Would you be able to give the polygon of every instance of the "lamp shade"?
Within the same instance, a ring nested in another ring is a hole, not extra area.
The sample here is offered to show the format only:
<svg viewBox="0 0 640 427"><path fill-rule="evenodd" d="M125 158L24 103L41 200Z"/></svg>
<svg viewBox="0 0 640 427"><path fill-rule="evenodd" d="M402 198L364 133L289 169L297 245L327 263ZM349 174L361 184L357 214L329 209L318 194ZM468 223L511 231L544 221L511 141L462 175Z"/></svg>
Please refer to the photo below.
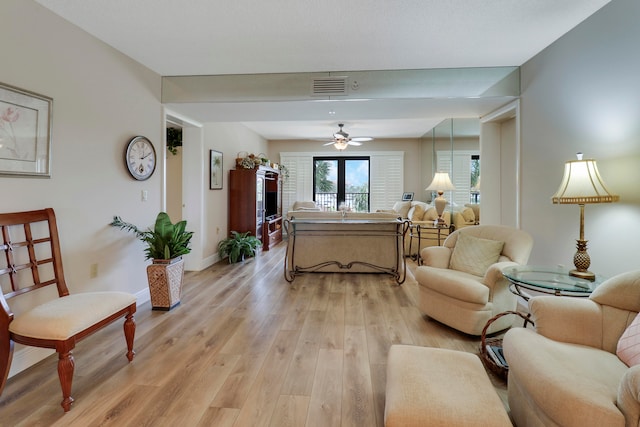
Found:
<svg viewBox="0 0 640 427"><path fill-rule="evenodd" d="M433 180L429 186L424 190L431 191L446 191L455 190L455 188L451 181L447 172L436 172L434 176Z"/></svg>
<svg viewBox="0 0 640 427"><path fill-rule="evenodd" d="M619 196L611 194L607 189L599 173L595 160L591 159L582 160L579 153L579 160L567 161L565 164L564 175L560 186L556 192L552 197L552 202L556 204L576 204L599 203L607 203L619 201Z"/></svg>

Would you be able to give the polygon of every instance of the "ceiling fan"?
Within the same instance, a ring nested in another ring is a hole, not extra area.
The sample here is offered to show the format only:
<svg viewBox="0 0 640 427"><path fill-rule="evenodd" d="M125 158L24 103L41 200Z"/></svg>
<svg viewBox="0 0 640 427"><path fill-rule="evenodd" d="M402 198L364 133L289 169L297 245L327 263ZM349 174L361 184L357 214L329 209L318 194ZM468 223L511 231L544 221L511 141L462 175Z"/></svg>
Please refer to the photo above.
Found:
<svg viewBox="0 0 640 427"><path fill-rule="evenodd" d="M348 133L346 133L343 129L344 124L338 124L339 130L333 134L333 140L329 142L324 144L324 146L334 145L337 150L342 151L346 149L348 145L359 146L361 145L361 142L370 141L374 138L368 137L358 137L350 138Z"/></svg>

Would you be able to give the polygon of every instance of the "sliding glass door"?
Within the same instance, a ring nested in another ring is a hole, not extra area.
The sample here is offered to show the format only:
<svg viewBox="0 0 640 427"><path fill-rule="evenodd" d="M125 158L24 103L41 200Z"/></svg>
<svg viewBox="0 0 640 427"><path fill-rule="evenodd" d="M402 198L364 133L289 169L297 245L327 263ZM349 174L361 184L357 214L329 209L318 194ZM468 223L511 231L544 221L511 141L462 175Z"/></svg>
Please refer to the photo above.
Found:
<svg viewBox="0 0 640 427"><path fill-rule="evenodd" d="M349 210L360 212L368 212L370 208L370 162L369 157L314 157L314 201L326 210L338 210L342 206Z"/></svg>

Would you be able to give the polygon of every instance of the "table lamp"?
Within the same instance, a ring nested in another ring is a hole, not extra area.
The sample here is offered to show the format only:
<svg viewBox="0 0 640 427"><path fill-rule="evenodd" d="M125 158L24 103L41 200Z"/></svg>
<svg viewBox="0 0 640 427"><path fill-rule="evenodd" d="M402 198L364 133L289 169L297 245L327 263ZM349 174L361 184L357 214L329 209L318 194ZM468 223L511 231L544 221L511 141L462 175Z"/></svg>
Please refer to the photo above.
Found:
<svg viewBox="0 0 640 427"><path fill-rule="evenodd" d="M424 190L431 191L437 191L438 196L435 200L435 206L438 217L435 224L443 224L445 223L443 215L447 201L443 196L444 191L456 190L451 181L447 172L436 172L433 179L432 183Z"/></svg>
<svg viewBox="0 0 640 427"><path fill-rule="evenodd" d="M579 238L577 242L577 251L574 256L574 262L575 270L571 270L569 274L573 276L593 281L595 277L594 273L588 271L590 264L590 258L587 252L587 240L584 240L584 205L588 203L609 203L618 201L620 196L611 194L605 186L597 168L596 161L592 159L582 159L582 153L577 153L577 160L567 161L565 165L564 174L561 185L552 198L553 204L578 204L580 208L580 221Z"/></svg>

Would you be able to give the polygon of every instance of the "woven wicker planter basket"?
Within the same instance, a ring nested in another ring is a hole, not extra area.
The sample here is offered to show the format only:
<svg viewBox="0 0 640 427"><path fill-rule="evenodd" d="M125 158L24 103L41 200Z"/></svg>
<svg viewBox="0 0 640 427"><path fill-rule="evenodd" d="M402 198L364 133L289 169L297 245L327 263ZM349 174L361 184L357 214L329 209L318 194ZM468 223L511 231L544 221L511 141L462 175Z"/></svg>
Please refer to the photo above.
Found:
<svg viewBox="0 0 640 427"><path fill-rule="evenodd" d="M170 310L180 303L184 272L184 260L180 257L173 260L154 260L153 264L147 266L147 272L152 308L154 310L162 310L166 311Z"/></svg>

